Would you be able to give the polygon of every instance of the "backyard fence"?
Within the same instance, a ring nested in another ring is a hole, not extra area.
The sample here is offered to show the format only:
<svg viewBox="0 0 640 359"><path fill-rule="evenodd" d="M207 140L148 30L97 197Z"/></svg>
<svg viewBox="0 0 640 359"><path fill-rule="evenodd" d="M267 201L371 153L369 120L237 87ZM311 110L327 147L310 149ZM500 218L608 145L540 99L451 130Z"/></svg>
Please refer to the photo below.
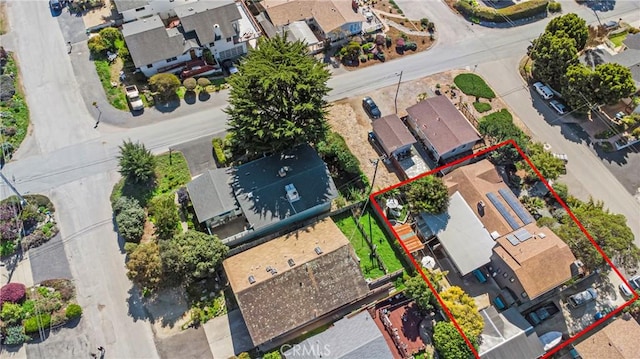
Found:
<svg viewBox="0 0 640 359"><path fill-rule="evenodd" d="M369 283L369 288L372 289L377 288L388 283L392 282L396 279L402 276L404 272L404 269L400 269L390 273L389 273L385 275L384 276L374 280Z"/></svg>

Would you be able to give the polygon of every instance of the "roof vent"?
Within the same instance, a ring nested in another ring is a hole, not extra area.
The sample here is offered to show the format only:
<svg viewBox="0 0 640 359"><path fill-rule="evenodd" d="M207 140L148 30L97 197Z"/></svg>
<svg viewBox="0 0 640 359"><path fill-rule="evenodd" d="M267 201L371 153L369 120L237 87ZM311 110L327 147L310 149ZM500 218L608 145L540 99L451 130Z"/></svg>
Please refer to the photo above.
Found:
<svg viewBox="0 0 640 359"><path fill-rule="evenodd" d="M271 272L273 268L270 266L268 266L264 269L268 272Z"/></svg>
<svg viewBox="0 0 640 359"><path fill-rule="evenodd" d="M195 10L193 9L195 8L190 7L186 10L191 11Z"/></svg>
<svg viewBox="0 0 640 359"><path fill-rule="evenodd" d="M246 195L247 199L251 199L253 198L253 194L252 192L248 192Z"/></svg>
<svg viewBox="0 0 640 359"><path fill-rule="evenodd" d="M278 176L281 177L285 177L287 173L287 169L285 167L281 167L278 171Z"/></svg>
<svg viewBox="0 0 640 359"><path fill-rule="evenodd" d="M272 275L276 275L278 273L276 269L274 268L272 268L270 272Z"/></svg>
<svg viewBox="0 0 640 359"><path fill-rule="evenodd" d="M315 247L314 250L315 251L317 255L321 255L323 252L320 247Z"/></svg>
<svg viewBox="0 0 640 359"><path fill-rule="evenodd" d="M539 233L538 234L539 238L543 239L546 238L546 234L545 234L541 232Z"/></svg>
<svg viewBox="0 0 640 359"><path fill-rule="evenodd" d="M248 280L250 284L254 284L256 281L254 276L252 275L251 274L248 278Z"/></svg>
<svg viewBox="0 0 640 359"><path fill-rule="evenodd" d="M290 267L296 266L295 265L295 263L293 259L291 257L289 260L288 258L288 263Z"/></svg>
<svg viewBox="0 0 640 359"><path fill-rule="evenodd" d="M299 201L300 197L297 190L293 184L289 184L285 186L285 190L287 194L287 199L291 202Z"/></svg>

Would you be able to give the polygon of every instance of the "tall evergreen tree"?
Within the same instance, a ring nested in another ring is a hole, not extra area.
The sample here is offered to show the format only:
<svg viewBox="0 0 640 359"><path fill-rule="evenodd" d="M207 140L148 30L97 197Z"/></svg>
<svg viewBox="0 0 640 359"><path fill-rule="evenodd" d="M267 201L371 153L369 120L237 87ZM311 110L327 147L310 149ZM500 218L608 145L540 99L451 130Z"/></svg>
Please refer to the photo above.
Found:
<svg viewBox="0 0 640 359"><path fill-rule="evenodd" d="M547 25L545 31L555 35L556 34L561 31L576 42L576 48L579 52L585 47L589 34L586 21L574 13L570 13L565 15L553 18Z"/></svg>
<svg viewBox="0 0 640 359"><path fill-rule="evenodd" d="M240 152L252 155L286 150L302 143L317 143L324 138L328 128L325 118L327 103L324 98L330 90L326 84L330 76L329 72L321 62L309 56L307 47L302 41L290 42L284 37L278 36L271 39L260 39L256 49L251 51L239 66L239 73L230 78L231 90L229 100L230 105L225 111L230 117L228 124L232 146Z"/></svg>
<svg viewBox="0 0 640 359"><path fill-rule="evenodd" d="M566 35L562 30L555 33L545 32L538 38L534 40L531 48L529 54L534 63L532 71L535 77L557 89L563 84L565 74L568 67L572 65L578 64L578 58L575 40Z"/></svg>
<svg viewBox="0 0 640 359"><path fill-rule="evenodd" d="M119 171L123 176L135 182L145 182L153 178L155 174L156 160L149 150L147 150L144 144L138 142L134 143L130 141L124 141L120 147L119 145L120 153L118 157L120 170Z"/></svg>

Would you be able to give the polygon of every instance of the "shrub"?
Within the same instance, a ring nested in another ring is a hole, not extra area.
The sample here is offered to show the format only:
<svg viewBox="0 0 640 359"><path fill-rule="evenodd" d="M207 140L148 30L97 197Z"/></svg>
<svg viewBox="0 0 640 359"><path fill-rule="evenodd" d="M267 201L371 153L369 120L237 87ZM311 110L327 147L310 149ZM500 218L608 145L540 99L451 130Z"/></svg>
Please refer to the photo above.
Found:
<svg viewBox="0 0 640 359"><path fill-rule="evenodd" d="M361 173L359 160L351 152L346 144L345 140L336 132L329 131L326 136L326 139L318 144L318 152L328 163L327 159L333 160L337 163L341 170L351 174L359 174Z"/></svg>
<svg viewBox="0 0 640 359"><path fill-rule="evenodd" d="M166 99L174 95L176 91L180 86L180 81L176 75L169 73L160 73L152 76L149 80L149 84L153 91L157 92L159 97L163 99Z"/></svg>
<svg viewBox="0 0 640 359"><path fill-rule="evenodd" d="M518 20L534 16L546 11L549 0L531 0L503 8L499 9L495 9L491 7L481 6L476 6L464 0L456 2L455 7L458 11L467 17L489 22L500 23Z"/></svg>
<svg viewBox="0 0 640 359"><path fill-rule="evenodd" d="M211 83L211 82L208 78L204 77L202 77L197 79L197 85L204 88L205 87L210 85Z"/></svg>
<svg viewBox="0 0 640 359"><path fill-rule="evenodd" d="M49 327L51 323L51 315L48 313L43 313L38 316L34 316L27 319L23 322L25 332L28 334L35 333L41 328L45 329Z"/></svg>
<svg viewBox="0 0 640 359"><path fill-rule="evenodd" d="M88 47L91 53L96 55L100 55L106 52L107 48L105 44L100 35L96 35L91 37L88 41Z"/></svg>
<svg viewBox="0 0 640 359"><path fill-rule="evenodd" d="M73 304L69 304L65 310L65 314L66 318L70 320L78 318L82 315L82 309L78 304L72 303Z"/></svg>
<svg viewBox="0 0 640 359"><path fill-rule="evenodd" d="M165 195L155 197L149 202L148 211L155 225L155 233L159 239L170 239L176 234L180 220L176 203L175 202L175 196L173 192Z"/></svg>
<svg viewBox="0 0 640 359"><path fill-rule="evenodd" d="M9 345L20 345L30 338L25 334L23 326L10 326L6 328L4 344Z"/></svg>
<svg viewBox="0 0 640 359"><path fill-rule="evenodd" d="M73 284L70 280L66 279L52 279L46 280L41 282L41 285L46 287L53 288L60 295L60 299L64 301L68 301L75 296L75 288Z"/></svg>
<svg viewBox="0 0 640 359"><path fill-rule="evenodd" d="M13 240L2 240L4 241L0 241L0 256L7 256L12 254L16 252L17 246L16 242Z"/></svg>
<svg viewBox="0 0 640 359"><path fill-rule="evenodd" d="M548 11L552 12L553 13L561 12L562 11L562 7L560 3L558 2L553 1L548 4Z"/></svg>
<svg viewBox="0 0 640 359"><path fill-rule="evenodd" d="M137 200L129 198L122 196L124 197L119 198L114 205L114 212L116 212L116 222L119 232L126 241L138 243L139 242L144 231L144 225L146 217L144 209L142 208Z"/></svg>
<svg viewBox="0 0 640 359"><path fill-rule="evenodd" d="M16 303L23 299L25 297L26 289L25 285L21 283L10 283L0 288L0 304L7 302Z"/></svg>
<svg viewBox="0 0 640 359"><path fill-rule="evenodd" d="M5 303L2 305L2 309L0 313L0 317L5 324L10 325L19 325L24 317L24 312L22 307L20 304L10 303Z"/></svg>
<svg viewBox="0 0 640 359"><path fill-rule="evenodd" d="M3 127L0 131L3 135L10 137L15 135L17 131L17 128L13 126L9 126L7 127Z"/></svg>
<svg viewBox="0 0 640 359"><path fill-rule="evenodd" d="M489 99L495 98L495 94L493 91L480 76L472 73L465 73L459 75L454 78L454 82L459 89L467 95Z"/></svg>
<svg viewBox="0 0 640 359"><path fill-rule="evenodd" d="M188 78L184 80L182 84L183 84L187 91L194 91L197 86L197 81L193 78Z"/></svg>
<svg viewBox="0 0 640 359"><path fill-rule="evenodd" d="M131 255L131 253L133 253L138 246L140 244L130 242L126 242L124 245L124 249L127 254Z"/></svg>
<svg viewBox="0 0 640 359"><path fill-rule="evenodd" d="M224 150L224 144L222 139L220 138L213 138L212 140L212 144L214 152L216 159L221 166L225 166L227 163L227 159Z"/></svg>
<svg viewBox="0 0 640 359"><path fill-rule="evenodd" d="M483 113L491 110L492 108L491 104L487 103L479 102L474 102L473 105L474 107L479 113Z"/></svg>

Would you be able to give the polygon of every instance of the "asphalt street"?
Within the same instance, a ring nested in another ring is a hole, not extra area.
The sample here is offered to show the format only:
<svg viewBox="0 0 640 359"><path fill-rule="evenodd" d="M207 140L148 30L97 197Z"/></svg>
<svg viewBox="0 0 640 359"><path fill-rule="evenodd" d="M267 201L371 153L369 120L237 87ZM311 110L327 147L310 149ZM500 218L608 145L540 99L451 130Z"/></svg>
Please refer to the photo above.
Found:
<svg viewBox="0 0 640 359"><path fill-rule="evenodd" d="M3 171L8 178L15 176L16 187L24 193L42 193L50 196L56 206L62 241L78 291L78 300L85 310L83 336L77 335L76 353L102 344L117 358L154 358L158 355L143 307L125 274L124 259L112 222L109 195L118 178L117 163L118 146L125 139L142 141L155 153L163 152L176 145L208 135L221 134L225 129L226 116L222 97L207 105L162 114L150 113L132 120L139 127L131 128L108 125L109 117L105 109L103 123L97 129L93 128L97 114L88 102L87 92L105 102L104 94L95 93L95 73L88 66L79 72L72 64L65 45L68 38L84 43L77 35L77 23L61 30L60 19L52 18L43 1L7 2L11 24L11 34L3 45L18 54L34 131ZM328 82L331 88L330 101L365 93L397 82L399 72L403 70L403 80L407 81L454 68L474 69L485 77L513 110L531 129L537 139L570 156L569 175L565 181L578 195L591 194L616 212L626 215L640 245L640 206L604 166L593 150L569 129L549 124L532 104L532 97L517 73L517 61L524 53L530 41L542 31L549 19L511 29L491 29L469 24L452 13L443 2L399 1L402 7L428 17L437 23L439 40L432 50L398 60L335 76ZM635 21L640 15L640 2L617 2L614 10L600 15L602 21L623 17ZM591 10L571 2L563 2L566 11L573 10L593 24L596 20ZM85 45L76 47L72 61L86 60ZM47 357L66 357L62 352L48 353ZM114 124L123 124L119 117Z"/></svg>

